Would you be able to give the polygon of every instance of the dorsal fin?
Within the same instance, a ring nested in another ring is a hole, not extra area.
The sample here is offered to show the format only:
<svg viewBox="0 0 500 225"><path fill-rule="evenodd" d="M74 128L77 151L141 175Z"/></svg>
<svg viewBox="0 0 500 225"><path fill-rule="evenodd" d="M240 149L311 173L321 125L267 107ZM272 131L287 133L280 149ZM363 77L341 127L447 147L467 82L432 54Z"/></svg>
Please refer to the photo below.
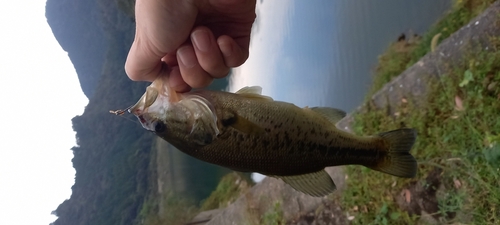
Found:
<svg viewBox="0 0 500 225"><path fill-rule="evenodd" d="M309 108L309 109L322 116L328 120L333 124L335 124L339 121L346 116L346 112L345 112L342 110L333 108L325 107L312 107L314 108Z"/></svg>
<svg viewBox="0 0 500 225"><path fill-rule="evenodd" d="M262 87L258 86L247 86L242 88L236 92L234 93L239 94L250 93L255 94L259 94L259 96L262 92Z"/></svg>
<svg viewBox="0 0 500 225"><path fill-rule="evenodd" d="M273 99L272 98L267 96L261 95L262 89L260 86L248 86L242 88L236 92L234 93L245 97L259 99L269 101L273 101Z"/></svg>

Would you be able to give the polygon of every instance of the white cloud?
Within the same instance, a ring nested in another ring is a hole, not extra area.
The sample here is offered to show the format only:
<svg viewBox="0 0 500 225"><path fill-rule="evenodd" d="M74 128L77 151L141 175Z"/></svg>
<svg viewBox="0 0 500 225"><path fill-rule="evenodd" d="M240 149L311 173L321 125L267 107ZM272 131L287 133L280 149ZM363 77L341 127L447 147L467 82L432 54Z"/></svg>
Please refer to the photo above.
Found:
<svg viewBox="0 0 500 225"><path fill-rule="evenodd" d="M277 1L264 1L257 4L258 18L259 21L265 21L265 23L258 22L258 27L254 27L252 34L250 48L250 55L248 60L241 66L235 69L230 84L230 91L234 92L245 86L253 86L257 85L263 87L263 94L272 95L273 91L271 88L275 86L272 76L276 74L276 64L280 55L279 53L282 49L283 40L289 35L289 18L294 12L293 3L287 4L287 1L275 2Z"/></svg>

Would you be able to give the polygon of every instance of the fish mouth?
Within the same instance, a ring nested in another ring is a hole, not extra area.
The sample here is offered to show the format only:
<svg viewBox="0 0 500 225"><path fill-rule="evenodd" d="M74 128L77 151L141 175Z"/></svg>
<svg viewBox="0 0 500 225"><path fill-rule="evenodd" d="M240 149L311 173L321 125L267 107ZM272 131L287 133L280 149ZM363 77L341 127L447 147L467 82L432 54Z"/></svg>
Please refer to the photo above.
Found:
<svg viewBox="0 0 500 225"><path fill-rule="evenodd" d="M132 106L128 109L128 112L135 115L138 119L142 126L147 130L154 131L154 126L155 122L162 119L162 115L164 115L166 110L173 102L178 101L179 97L177 93L170 88L168 84L168 78L163 76L157 78L151 85L146 88L146 91L138 101Z"/></svg>
<svg viewBox="0 0 500 225"><path fill-rule="evenodd" d="M139 116L148 111L149 107L151 107L156 101L158 97L159 93L157 89L153 87L149 86L150 87L147 87L146 91L143 95L138 101L138 102L128 109L129 113L131 113L137 116Z"/></svg>
<svg viewBox="0 0 500 225"><path fill-rule="evenodd" d="M136 116L139 120L144 129L155 132L155 127L158 120L156 119L151 118L147 118L147 114L143 114L145 115L140 115Z"/></svg>
<svg viewBox="0 0 500 225"><path fill-rule="evenodd" d="M162 97L157 94L159 93L148 87L148 89L145 94L141 97L137 103L128 110L130 113L135 115L144 129L151 131L154 131L154 125L159 119L160 114L166 110L162 109L168 107L161 103L169 101L161 101Z"/></svg>
<svg viewBox="0 0 500 225"><path fill-rule="evenodd" d="M141 113L147 112L149 108L155 106L159 101L157 100L165 101L170 103L179 101L179 97L177 93L173 89L169 87L168 82L168 77L164 76L160 76L153 81L150 86L146 87L146 91L143 95L138 101L137 103L130 107L128 111L133 114L137 116L143 114Z"/></svg>

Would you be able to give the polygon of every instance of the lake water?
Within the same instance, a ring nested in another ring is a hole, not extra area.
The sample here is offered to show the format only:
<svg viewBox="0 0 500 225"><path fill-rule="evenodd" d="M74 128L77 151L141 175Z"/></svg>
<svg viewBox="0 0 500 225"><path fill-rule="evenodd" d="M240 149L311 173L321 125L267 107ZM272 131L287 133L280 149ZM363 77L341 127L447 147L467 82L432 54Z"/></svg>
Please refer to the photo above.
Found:
<svg viewBox="0 0 500 225"><path fill-rule="evenodd" d="M249 60L242 66L236 70L231 82L231 92L248 85L262 85L264 93L276 99L294 103L300 106L332 106L349 112L359 105L364 98L371 81L372 72L377 62L377 57L393 42L397 40L398 36L411 30L417 34L422 34L450 7L451 1L427 0L412 1L390 0L366 1L360 0L338 1L321 0L303 1L277 0L266 1L259 2L257 11L258 19L253 32Z"/></svg>
<svg viewBox="0 0 500 225"><path fill-rule="evenodd" d="M249 58L245 64L234 70L229 83L229 91L235 91L242 87L257 85L263 87L263 94L268 95L277 100L291 102L299 106L328 106L342 109L348 112L360 105L371 83L371 77L379 55L403 33L410 31L421 35L451 7L451 0L421 0L417 1L383 0L374 1L358 0L335 1L325 0L296 1L288 0L258 1L257 10L257 18L252 34ZM220 177L221 169L189 158L189 163L182 166L184 176L183 187L188 187L187 193L191 193L200 199L209 194ZM177 162L187 161L179 158L172 161ZM180 155L181 158L189 156ZM204 182L200 183L201 178Z"/></svg>

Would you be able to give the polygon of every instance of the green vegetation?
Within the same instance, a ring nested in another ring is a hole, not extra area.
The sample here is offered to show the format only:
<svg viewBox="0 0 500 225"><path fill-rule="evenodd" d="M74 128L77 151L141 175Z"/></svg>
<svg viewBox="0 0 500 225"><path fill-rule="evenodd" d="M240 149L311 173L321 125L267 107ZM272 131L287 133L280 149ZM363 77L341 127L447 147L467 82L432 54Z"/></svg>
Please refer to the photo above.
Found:
<svg viewBox="0 0 500 225"><path fill-rule="evenodd" d="M158 182L162 182L171 183L172 181L167 178L162 177L158 174L162 171L172 170L165 157L171 157L167 152L166 142L155 137L155 143L152 147L152 150L150 155L148 187L146 198L140 209L138 217L135 221L142 221L138 224L153 225L161 225L165 224L180 225L190 221L199 211L197 205L193 200L173 191L173 184L166 188L162 188L161 193L158 191L159 186Z"/></svg>
<svg viewBox="0 0 500 225"><path fill-rule="evenodd" d="M283 216L283 212L281 204L281 202L277 201L276 203L275 201L273 208L269 211L268 211L262 216L260 225L261 224L266 225L284 225L286 221L285 220Z"/></svg>
<svg viewBox="0 0 500 225"><path fill-rule="evenodd" d="M48 22L55 37L62 48L67 51L71 61L78 74L78 78L84 94L88 97L93 96L96 85L98 84L103 61L105 57L107 40L100 26L101 20L98 15L89 12L95 12L99 10L97 1L52 0L47 0L45 14Z"/></svg>
<svg viewBox="0 0 500 225"><path fill-rule="evenodd" d="M409 63L412 59L411 53L421 42L421 37L414 37L409 41L399 41L392 44L390 46L386 52L378 57L379 62L375 72L375 76L370 90L367 95L368 99L370 97L387 83L393 78L397 76L408 67L411 66Z"/></svg>
<svg viewBox="0 0 500 225"><path fill-rule="evenodd" d="M171 192L151 196L144 204L141 210L139 219L141 217L142 224L149 225L162 225L166 224L171 225L180 225L184 224L192 219L199 211L194 203L181 196L177 195Z"/></svg>
<svg viewBox="0 0 500 225"><path fill-rule="evenodd" d="M146 132L137 124L109 114L108 110L119 109L132 104L143 93L146 83L130 82L122 68L134 34L132 21L134 0L83 1L49 0L47 4L47 16L56 37L71 58L79 75L83 89L90 100L84 114L73 119L78 145L72 149L74 155L73 164L76 170L75 184L71 198L62 203L54 213L59 217L54 224L168 224L179 224L188 220L198 211L197 204L168 192L161 195L156 194L157 180L154 149L154 135ZM416 107L410 100L398 118L387 117L384 112L373 110L356 118L356 132L360 134L372 134L380 131L396 129L403 120L407 126L418 128L419 136L413 151L420 162L419 179L438 168L442 170L441 178L444 190L437 198L439 215L449 215L442 218L451 222L460 220L478 224L499 222L499 206L500 126L498 121L500 74L498 74L500 58L497 52L487 52L479 54L471 47L471 54L463 59L463 65L448 69L447 76L435 84L427 105ZM426 182L418 179L410 180L398 179L357 167L349 167L348 188L342 198L346 206L355 217L354 223L400 224L413 223L419 218L400 209L393 199L410 185ZM492 0L457 1L452 13L414 44L404 44L396 47L380 58L380 64L373 91L377 90L385 83L414 63L430 49L431 39L441 32L441 41L483 10ZM244 179L227 176L200 208L205 209L217 208L235 200L240 193L245 190ZM259 219L262 224L284 224L281 206L278 201L272 210ZM212 89L224 89L228 80L219 80ZM383 190L372 191L374 187L384 187ZM124 11L129 17L119 13L118 9Z"/></svg>
<svg viewBox="0 0 500 225"><path fill-rule="evenodd" d="M470 22L471 19L475 17L481 13L495 1L493 0L455 0L455 3L452 8L449 14L442 19L432 28L423 36L421 42L416 46L415 50L411 52L411 59L408 64L408 67L412 65L431 50L432 39L436 34L441 34L439 41L444 40L456 31Z"/></svg>
<svg viewBox="0 0 500 225"><path fill-rule="evenodd" d="M417 105L412 99L406 99L406 103L399 107L397 116L388 116L385 109L377 109L369 106L366 113L356 115L354 129L357 134L366 135L399 128L403 124L418 130L418 138L412 152L419 162L419 171L416 179L401 179L371 171L366 168L351 166L347 167L347 188L342 196L344 206L354 218L353 224L415 224L424 217L419 210L412 211L413 205L404 211L397 199L402 199L406 203L424 200L424 196L415 195L415 188L420 187L437 201L437 208L430 216L442 222L449 223L459 222L470 224L496 224L500 223L500 130L499 110L500 106L500 44L497 37L491 37L492 49L486 51L471 43L468 54L464 55L460 64L451 66L445 71L441 71L442 77L428 80L430 87L425 103ZM414 46L406 51L389 50L381 59L375 80L384 80L376 83L372 90L376 91L386 82L403 71L430 50L431 39L438 33L442 33L441 39L446 38L489 5L493 1L458 1L451 13L440 22ZM399 62L403 53L408 63Z"/></svg>
<svg viewBox="0 0 500 225"><path fill-rule="evenodd" d="M371 96L393 78L397 76L402 72L412 65L431 50L431 45L433 37L440 34L438 41L439 42L447 38L453 33L465 25L473 18L482 12L495 1L493 0L456 0L454 5L449 13L444 18L439 21L425 34L421 37L410 37L410 42L402 41L394 43L388 48L387 52L379 56L379 63L376 69L373 84L370 91L366 96Z"/></svg>
<svg viewBox="0 0 500 225"><path fill-rule="evenodd" d="M74 156L72 161L76 172L71 198L63 202L53 213L59 217L53 224L134 224L149 190L150 170L150 160L151 146L154 136L146 132L136 123L131 123L122 118L109 114L109 110L122 108L131 104L144 90L145 84L130 81L125 74L123 66L134 32L130 19L120 13L112 0L104 1L83 1L49 0L47 4L46 15L58 41L68 53L78 73L83 90L90 101L82 115L73 118L73 128L76 132L77 146L72 148ZM89 12L97 12L90 16Z"/></svg>
<svg viewBox="0 0 500 225"><path fill-rule="evenodd" d="M249 177L241 174L241 173L234 172L228 174L223 177L216 188L208 198L204 200L201 206L201 211L210 210L212 209L223 208L235 201L241 194L249 190L254 183Z"/></svg>
<svg viewBox="0 0 500 225"><path fill-rule="evenodd" d="M144 222L142 224L151 225L170 224L175 225L188 223L198 212L225 207L236 200L239 196L250 188L252 183L249 178L249 177L244 174L233 172L222 177L217 187L207 199L203 201L201 207L199 207L192 201L180 195L173 194L173 192L162 193L160 194L153 192L149 193L148 197L144 204L143 204L139 214L139 220ZM158 184L151 184L151 186L155 186Z"/></svg>
<svg viewBox="0 0 500 225"><path fill-rule="evenodd" d="M138 124L128 122L123 118L109 114L109 109L116 109L132 104L134 97L133 92L145 88L137 84L133 85L124 74L122 63L125 56L120 53L124 46L116 45L109 49L103 66L102 77L93 97L82 115L73 118L73 128L77 132L76 137L78 146L72 148L74 155L72 162L76 172L75 182L71 198L59 206L55 212L58 218L53 224L132 224L136 219L140 208L148 192L150 175L149 168L151 145L154 136L143 131Z"/></svg>
<svg viewBox="0 0 500 225"><path fill-rule="evenodd" d="M155 210L165 209L168 205L169 210L164 212L162 219L170 220L169 213L175 212L175 215L187 215L183 219L190 217L194 203L170 194L159 197L160 202L152 201L157 191L155 157L156 149L154 145L156 136L146 131L131 117L132 123L124 118L112 115L107 111L125 108L134 103L144 92L147 83L133 82L126 75L123 66L135 34L133 15L134 0L103 0L99 1L71 0L47 0L46 16L56 38L62 47L67 51L78 74L82 89L90 101L82 115L73 118L73 128L76 132L77 146L72 148L74 156L72 161L76 172L75 183L72 188L72 197L65 201L52 213L59 218L52 224L105 224L139 224L144 217L139 217ZM200 179L199 186L210 189L216 185L215 179L222 175L218 174ZM220 79L211 87L215 89L225 89L228 79ZM187 178L185 176L179 177L175 180L194 179L199 173ZM202 163L191 160L189 165L197 165ZM205 190L206 193L198 192L203 198L210 192ZM206 164L199 167L210 169Z"/></svg>

